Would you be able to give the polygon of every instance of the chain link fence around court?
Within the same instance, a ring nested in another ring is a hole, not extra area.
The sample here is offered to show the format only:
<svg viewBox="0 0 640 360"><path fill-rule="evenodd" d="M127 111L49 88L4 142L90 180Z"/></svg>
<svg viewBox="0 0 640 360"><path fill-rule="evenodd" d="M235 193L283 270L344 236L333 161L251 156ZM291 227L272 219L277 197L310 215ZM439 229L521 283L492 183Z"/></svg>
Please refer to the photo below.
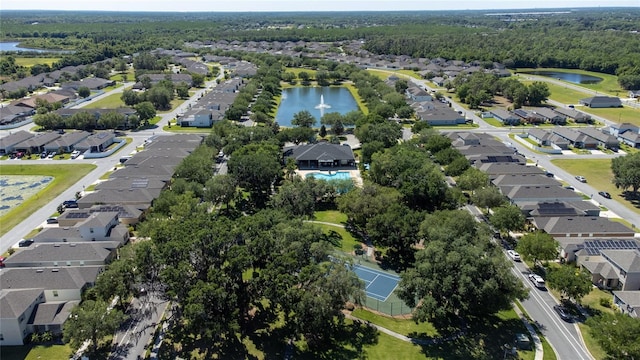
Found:
<svg viewBox="0 0 640 360"><path fill-rule="evenodd" d="M395 293L397 289L396 287L384 301L368 296L364 297L362 306L371 310L392 316L404 316L411 315L413 309L400 300ZM356 256L354 260L356 266L361 266L394 276L398 276L398 274L392 271L383 268L376 262L372 261L365 257Z"/></svg>

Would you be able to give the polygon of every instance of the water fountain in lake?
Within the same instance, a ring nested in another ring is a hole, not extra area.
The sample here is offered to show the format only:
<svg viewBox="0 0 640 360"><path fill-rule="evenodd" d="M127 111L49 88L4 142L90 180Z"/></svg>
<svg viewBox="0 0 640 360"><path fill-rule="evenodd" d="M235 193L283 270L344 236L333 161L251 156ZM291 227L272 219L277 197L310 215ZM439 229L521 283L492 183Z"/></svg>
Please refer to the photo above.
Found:
<svg viewBox="0 0 640 360"><path fill-rule="evenodd" d="M320 99L320 104L319 104L315 106L315 109L319 109L321 113L321 116L325 115L324 114L324 109L332 108L331 107L331 106L327 104L324 103L324 98L322 93Z"/></svg>

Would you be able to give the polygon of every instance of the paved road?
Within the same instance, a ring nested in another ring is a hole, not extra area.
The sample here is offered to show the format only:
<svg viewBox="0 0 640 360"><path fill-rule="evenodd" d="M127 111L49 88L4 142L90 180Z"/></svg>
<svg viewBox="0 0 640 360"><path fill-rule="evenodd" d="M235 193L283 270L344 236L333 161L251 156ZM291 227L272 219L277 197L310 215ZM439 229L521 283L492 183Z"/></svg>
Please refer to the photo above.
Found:
<svg viewBox="0 0 640 360"><path fill-rule="evenodd" d="M593 358L586 348L584 344L577 324L572 323L568 323L562 320L552 307L559 302L547 291L536 288L527 278L529 271L524 263L514 262L513 273L520 278L530 290L530 297L520 302L531 318L538 323L541 331L553 348L557 355L558 359L585 360L591 360Z"/></svg>
<svg viewBox="0 0 640 360"><path fill-rule="evenodd" d="M134 360L138 359L138 355L144 357L145 351L145 347L149 342L156 328L160 322L163 313L168 306L168 302L157 296L157 294L150 293L133 300L127 312L130 318L114 335L112 351L109 360Z"/></svg>

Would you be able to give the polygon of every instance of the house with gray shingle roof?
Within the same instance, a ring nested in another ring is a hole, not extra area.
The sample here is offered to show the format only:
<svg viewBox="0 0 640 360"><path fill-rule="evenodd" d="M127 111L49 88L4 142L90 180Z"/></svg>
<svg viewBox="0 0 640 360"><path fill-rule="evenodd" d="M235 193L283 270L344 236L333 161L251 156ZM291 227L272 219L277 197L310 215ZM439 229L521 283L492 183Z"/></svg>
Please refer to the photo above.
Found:
<svg viewBox="0 0 640 360"><path fill-rule="evenodd" d="M579 100L579 103L592 108L603 108L618 107L622 107L621 99L617 97L601 96L593 96L595 97L584 98Z"/></svg>
<svg viewBox="0 0 640 360"><path fill-rule="evenodd" d="M28 323L31 316L38 304L45 301L44 290L40 288L26 289L5 289L3 286L0 290L0 328L2 332L2 337L0 337L0 346L12 346L24 344L24 339L30 333Z"/></svg>
<svg viewBox="0 0 640 360"><path fill-rule="evenodd" d="M29 325L32 329L32 332L37 333L51 332L54 336L62 334L62 328L64 324L69 317L73 308L79 304L80 300L73 300L75 301L53 302L38 303L29 321Z"/></svg>
<svg viewBox="0 0 640 360"><path fill-rule="evenodd" d="M508 125L519 125L521 121L521 118L513 113L512 112L501 109L494 109L489 112L493 115L492 116L501 121L503 124Z"/></svg>
<svg viewBox="0 0 640 360"><path fill-rule="evenodd" d="M595 149L598 145L598 141L591 137L572 129L560 127L554 127L551 131L556 135L570 142L572 146L577 148L590 149Z"/></svg>
<svg viewBox="0 0 640 360"><path fill-rule="evenodd" d="M502 194L509 198L511 202L517 205L521 203L530 202L553 202L566 201L566 202L583 200L581 196L575 192L556 185L547 186L549 185L533 185L529 186L523 185L517 185L515 186L501 186L500 190Z"/></svg>
<svg viewBox="0 0 640 360"><path fill-rule="evenodd" d="M12 133L4 137L0 138L0 153L7 154L11 153L16 150L16 145L17 145L35 136L36 135L23 130L17 131L19 132Z"/></svg>
<svg viewBox="0 0 640 360"><path fill-rule="evenodd" d="M566 124L566 117L556 112L551 109L542 107L531 108L532 112L543 117L546 122L559 125L563 125Z"/></svg>
<svg viewBox="0 0 640 360"><path fill-rule="evenodd" d="M85 218L74 226L69 226L49 227L45 228L33 237L34 243L77 242L90 242L94 241L115 242L122 244L128 242L129 238L128 228L124 225L118 223L117 212L112 211L108 212L99 212L91 213L89 217ZM80 207L80 200L84 199L84 197L78 201Z"/></svg>
<svg viewBox="0 0 640 360"><path fill-rule="evenodd" d="M5 269L0 272L0 287L5 290L22 289L40 289L44 290L45 301L60 301L81 300L81 295L83 290L93 285L97 277L103 270L104 266L84 266L82 267L65 267L43 268L9 268Z"/></svg>
<svg viewBox="0 0 640 360"><path fill-rule="evenodd" d="M578 264L589 271L592 275L592 279L594 284L602 288L615 289L626 291L635 291L640 290L640 250L636 249L625 249L617 250L609 249L600 251L600 255L578 256Z"/></svg>
<svg viewBox="0 0 640 360"><path fill-rule="evenodd" d="M61 135L55 132L49 132L47 133L39 134L35 136L27 138L27 139L19 143L14 145L15 150L20 151L29 152L33 154L41 153L44 149L45 145L61 137Z"/></svg>
<svg viewBox="0 0 640 360"><path fill-rule="evenodd" d="M592 203L587 201L571 201L567 202L563 201L556 201L552 202L546 201L541 202L522 202L518 204L519 207L527 218L534 217L547 217L570 216L599 216L600 212L600 208Z"/></svg>
<svg viewBox="0 0 640 360"><path fill-rule="evenodd" d="M563 108L557 107L559 108L554 109L554 111L561 115L562 115L574 120L577 123L588 123L592 121L592 120L591 116L585 113L576 110L572 108Z"/></svg>
<svg viewBox="0 0 640 360"><path fill-rule="evenodd" d="M617 151L619 147L619 142L617 138L607 133L605 133L597 129L593 128L579 128L577 131L593 139L597 142L599 146Z"/></svg>
<svg viewBox="0 0 640 360"><path fill-rule="evenodd" d="M530 166L523 163L480 163L475 165L478 169L489 174L491 178L493 175L506 174L545 174L545 171L538 167L534 166Z"/></svg>
<svg viewBox="0 0 640 360"><path fill-rule="evenodd" d="M581 217L536 217L531 222L539 229L555 237L563 237L567 238L571 237L586 238L633 238L635 234L633 230L620 223L611 221L607 218L597 217L579 216Z"/></svg>
<svg viewBox="0 0 640 360"><path fill-rule="evenodd" d="M284 159L291 157L295 159L298 168L303 169L328 169L336 167L355 167L355 158L351 147L347 145L342 145L332 144L325 142L320 142L313 144L308 144L300 145L294 148L285 149L284 154Z"/></svg>
<svg viewBox="0 0 640 360"><path fill-rule="evenodd" d="M621 312L635 318L640 318L640 291L636 290L637 291L613 291L613 302L618 308Z"/></svg>
<svg viewBox="0 0 640 360"><path fill-rule="evenodd" d="M100 242L87 242L85 243L49 243L35 244L31 247L21 248L4 261L6 268L21 267L46 267L69 266L104 265L110 262L115 256L115 249L111 249L105 248Z"/></svg>
<svg viewBox="0 0 640 360"><path fill-rule="evenodd" d="M44 146L44 150L48 152L58 152L61 148L65 152L70 152L74 150L74 146L87 138L91 135L89 132L83 131L75 131L73 132L66 133L59 138L49 143Z"/></svg>
<svg viewBox="0 0 640 360"><path fill-rule="evenodd" d="M499 187L504 186L561 186L560 182L551 177L544 176L540 174L502 174L492 178L491 181L494 185Z"/></svg>

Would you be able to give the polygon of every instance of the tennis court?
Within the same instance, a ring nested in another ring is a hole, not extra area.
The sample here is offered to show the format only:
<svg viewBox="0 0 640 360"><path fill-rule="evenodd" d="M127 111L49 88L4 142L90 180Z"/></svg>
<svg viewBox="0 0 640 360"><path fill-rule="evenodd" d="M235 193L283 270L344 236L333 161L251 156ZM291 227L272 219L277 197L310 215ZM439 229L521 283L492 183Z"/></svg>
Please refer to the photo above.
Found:
<svg viewBox="0 0 640 360"><path fill-rule="evenodd" d="M352 266L352 269L359 278L365 282L365 291L367 296L380 301L386 301L396 288L400 280L399 276L389 274L381 271L356 264Z"/></svg>

